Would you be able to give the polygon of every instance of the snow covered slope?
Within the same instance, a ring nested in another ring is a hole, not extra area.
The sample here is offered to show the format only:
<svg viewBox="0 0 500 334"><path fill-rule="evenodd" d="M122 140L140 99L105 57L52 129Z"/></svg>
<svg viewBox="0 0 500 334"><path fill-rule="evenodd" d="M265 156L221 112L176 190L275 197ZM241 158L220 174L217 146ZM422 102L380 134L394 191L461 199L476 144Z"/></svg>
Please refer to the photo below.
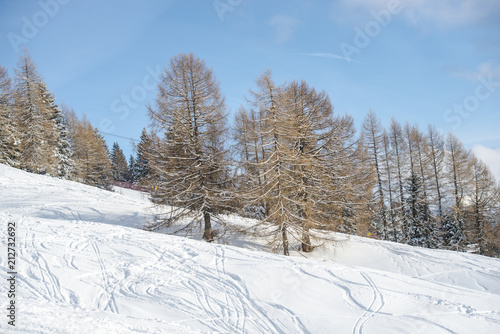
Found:
<svg viewBox="0 0 500 334"><path fill-rule="evenodd" d="M0 165L0 279L0 292L3 314L0 319L0 333L12 333L312 333L500 333L500 260L474 255L424 249L360 238L337 235L346 241L326 245L316 250L310 259L277 255L224 245L211 244L185 238L138 230L150 217L147 200L99 190L75 183L27 173ZM17 327L7 325L7 224L10 220L17 223Z"/></svg>

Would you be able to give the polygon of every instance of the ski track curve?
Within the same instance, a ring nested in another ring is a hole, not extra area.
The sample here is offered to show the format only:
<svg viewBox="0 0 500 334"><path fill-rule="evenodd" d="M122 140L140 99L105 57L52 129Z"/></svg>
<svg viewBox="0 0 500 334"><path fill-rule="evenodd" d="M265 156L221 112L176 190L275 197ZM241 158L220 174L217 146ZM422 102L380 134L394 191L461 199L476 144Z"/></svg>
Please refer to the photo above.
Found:
<svg viewBox="0 0 500 334"><path fill-rule="evenodd" d="M354 334L361 334L367 321L374 317L381 310L384 305L384 301L383 297L378 288L368 274L360 271L360 274L368 284L372 290L373 295L372 300L370 304L366 309L362 316L357 320L353 327L352 332Z"/></svg>
<svg viewBox="0 0 500 334"><path fill-rule="evenodd" d="M100 273L102 277L103 284L100 288L100 292L96 296L94 300L94 304L97 309L104 310L108 309L114 313L119 313L119 312L113 292L114 289L111 286L108 273L105 266L99 247L96 242L92 237L89 242L95 253L97 261L99 265ZM101 302L101 298L106 298L102 304Z"/></svg>
<svg viewBox="0 0 500 334"><path fill-rule="evenodd" d="M219 260L217 260L217 254L215 254L216 258L215 265L215 271L210 270L210 268L197 266L195 262L187 266L198 272L194 277L197 279L191 281L201 286L205 286L207 281L213 282L212 291L225 290L231 301L237 305L233 309L241 309L244 318L252 319L252 327L259 332L272 333L288 333L279 322L273 321L267 314L263 307L252 298L247 288L242 281L237 275L227 273L225 267L222 269L221 264L222 260L221 257L226 255L219 255ZM212 314L213 309L207 309L206 305L212 305L209 301L213 297L197 298L200 306L208 315ZM237 327L233 324L228 326L227 317L223 319L215 313L217 319L221 320L228 332L235 333L241 332L241 329ZM215 302L220 309L228 305L227 304L219 302ZM203 290L207 297L211 295L206 287ZM192 262L192 258L187 258L185 261ZM221 280L221 274L225 278ZM194 286L190 287L196 291ZM245 328L249 328L246 324Z"/></svg>
<svg viewBox="0 0 500 334"><path fill-rule="evenodd" d="M24 236L23 241L19 242L17 250L19 255L18 279L21 286L29 291L33 297L37 297L57 304L68 305L73 308L78 307L77 297L73 292L62 287L59 278L52 270L50 265L44 256L43 251L48 251L50 246L41 247L42 242L36 243L37 238L36 233L31 228L27 227ZM30 281L40 282L41 287L38 287ZM26 264L30 264L25 272L24 268ZM38 272L33 272L34 268ZM42 251L37 250L42 248Z"/></svg>

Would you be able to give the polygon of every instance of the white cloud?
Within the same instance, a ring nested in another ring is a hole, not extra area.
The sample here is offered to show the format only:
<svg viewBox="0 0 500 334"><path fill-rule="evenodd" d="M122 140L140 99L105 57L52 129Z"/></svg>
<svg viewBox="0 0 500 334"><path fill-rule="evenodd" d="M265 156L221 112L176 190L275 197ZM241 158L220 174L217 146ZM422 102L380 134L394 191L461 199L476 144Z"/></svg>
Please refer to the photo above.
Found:
<svg viewBox="0 0 500 334"><path fill-rule="evenodd" d="M478 66L476 71L455 71L454 74L459 77L463 77L469 80L474 82L478 82L481 78L486 79L491 77L495 82L500 81L500 66L496 66L493 62L484 62Z"/></svg>
<svg viewBox="0 0 500 334"><path fill-rule="evenodd" d="M292 17L284 15L276 15L269 20L269 24L275 28L276 36L276 40L278 44L283 44L291 39L296 28L300 21Z"/></svg>
<svg viewBox="0 0 500 334"><path fill-rule="evenodd" d="M343 7L348 10L355 10L364 9L368 11L377 11L383 9L387 9L389 3L399 3L402 9L402 16L416 24L424 24L430 22L448 26L458 25L476 22L480 21L486 18L493 17L500 13L500 2L495 0L393 0L389 1L383 0L343 0Z"/></svg>
<svg viewBox="0 0 500 334"><path fill-rule="evenodd" d="M472 150L474 154L488 166L498 182L500 183L500 148L495 149L486 147L478 144L472 147Z"/></svg>

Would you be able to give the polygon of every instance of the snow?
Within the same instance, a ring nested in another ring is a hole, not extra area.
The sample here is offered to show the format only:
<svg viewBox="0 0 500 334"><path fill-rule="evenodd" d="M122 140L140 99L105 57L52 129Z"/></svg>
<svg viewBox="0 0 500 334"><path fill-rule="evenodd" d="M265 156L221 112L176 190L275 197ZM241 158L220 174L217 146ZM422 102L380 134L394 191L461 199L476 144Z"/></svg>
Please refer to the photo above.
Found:
<svg viewBox="0 0 500 334"><path fill-rule="evenodd" d="M334 241L325 243L306 258L299 255L288 257L261 251L265 240L228 237L223 241L234 245L212 244L197 240L140 230L152 217L151 205L143 194L127 190L112 193L76 183L27 173L0 164L1 284L2 308L6 315L7 277L7 222L17 222L17 327L8 326L5 314L0 322L1 333L348 333L500 333L500 260L471 254L431 250L340 234L332 234ZM247 219L229 216L228 220L236 224L250 224Z"/></svg>

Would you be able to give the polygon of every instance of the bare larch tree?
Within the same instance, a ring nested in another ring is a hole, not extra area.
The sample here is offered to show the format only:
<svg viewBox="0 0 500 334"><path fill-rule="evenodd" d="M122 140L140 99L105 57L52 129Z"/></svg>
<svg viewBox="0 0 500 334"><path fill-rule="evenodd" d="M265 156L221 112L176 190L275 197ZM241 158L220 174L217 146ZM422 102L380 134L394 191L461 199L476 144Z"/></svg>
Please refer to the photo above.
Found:
<svg viewBox="0 0 500 334"><path fill-rule="evenodd" d="M158 134L159 140L150 153L149 164L155 177L157 196L156 201L160 204L167 204L171 206L171 211L159 220L158 225L170 226L182 218L186 218L183 229L193 229L203 218L204 226L203 238L208 241L213 241L213 233L210 215L216 215L225 209L230 199L229 182L229 156L224 144L227 133L226 120L227 116L224 98L212 70L205 65L204 61L191 54L179 54L171 59L169 67L161 73L155 107L149 107L149 115L154 128Z"/></svg>

